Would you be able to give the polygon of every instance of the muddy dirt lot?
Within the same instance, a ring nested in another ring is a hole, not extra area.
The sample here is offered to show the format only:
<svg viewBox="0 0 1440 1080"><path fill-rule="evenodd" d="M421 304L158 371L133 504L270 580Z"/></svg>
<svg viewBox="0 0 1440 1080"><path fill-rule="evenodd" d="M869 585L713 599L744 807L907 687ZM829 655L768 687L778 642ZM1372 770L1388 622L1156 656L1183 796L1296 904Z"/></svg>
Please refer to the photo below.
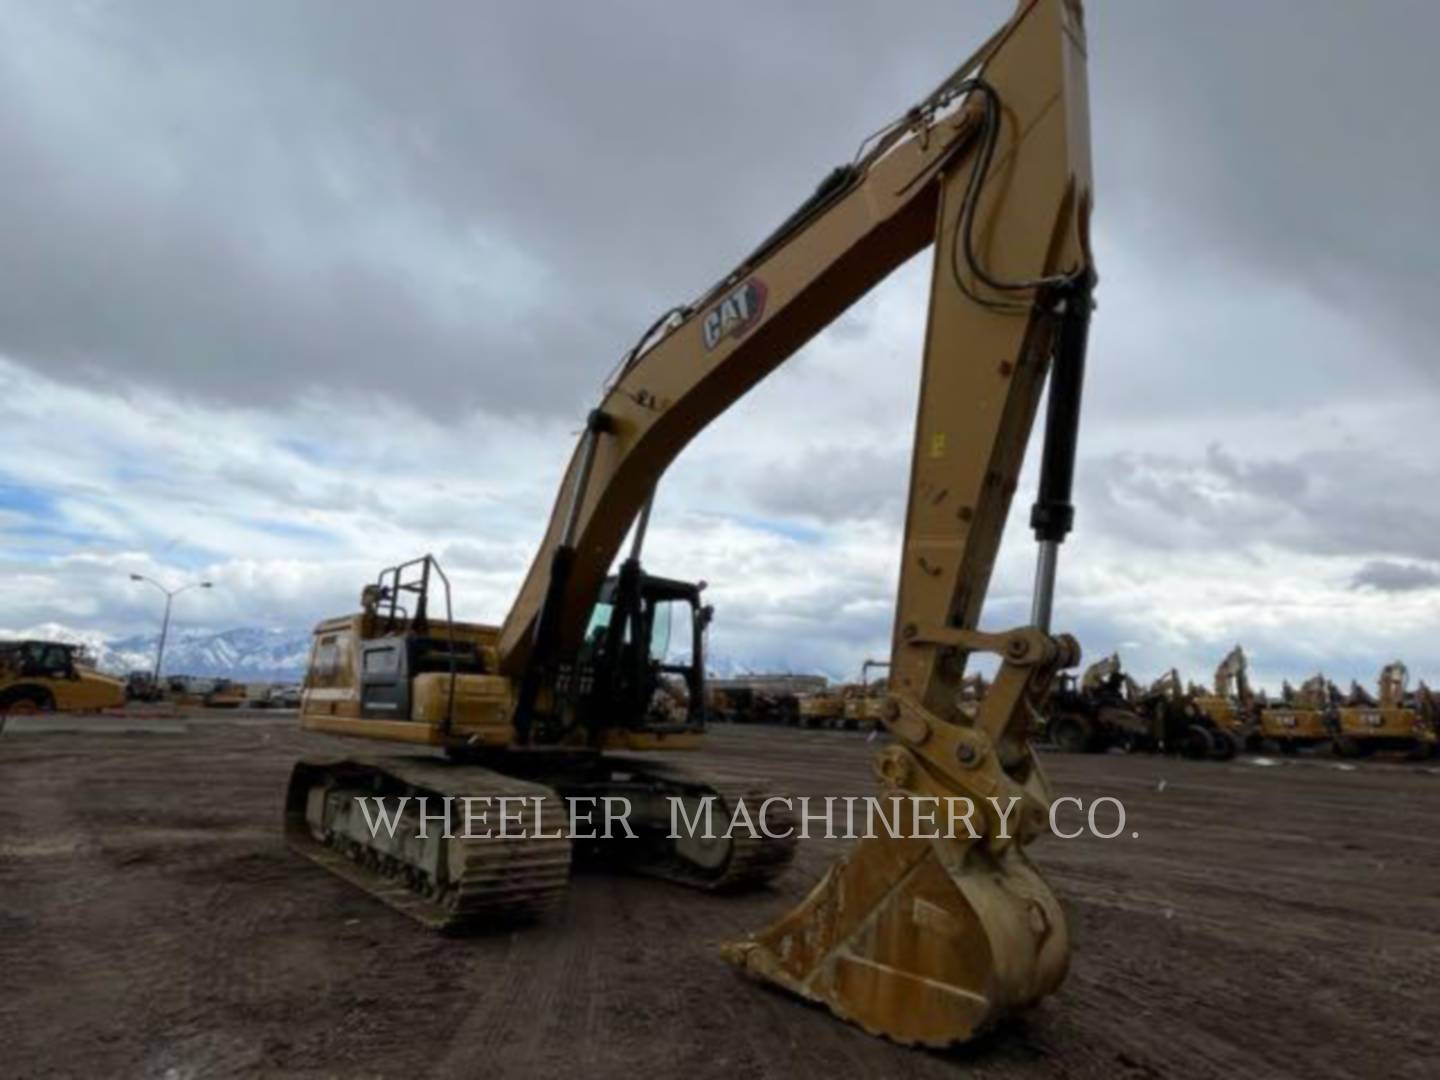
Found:
<svg viewBox="0 0 1440 1080"><path fill-rule="evenodd" d="M1046 758L1059 794L1120 796L1130 813L1122 839L1043 840L1033 852L1068 908L1075 942L1073 970L1059 995L979 1044L948 1055L903 1049L868 1037L820 1011L741 979L714 954L715 943L759 927L802 895L844 843L810 840L775 889L745 898L714 898L655 881L588 875L575 878L565 907L545 926L483 939L438 939L287 851L279 838L280 799L293 757L343 748L340 741L301 734L292 716L228 716L121 734L6 732L0 740L0 1075L201 1077L225 1075L660 1077L1250 1077L1435 1076L1440 1052L1440 780L1434 769L1369 761L1346 771L1319 759L1289 763L1189 763L1119 756ZM870 794L870 746L860 734L718 727L702 757L763 772L796 794Z"/></svg>

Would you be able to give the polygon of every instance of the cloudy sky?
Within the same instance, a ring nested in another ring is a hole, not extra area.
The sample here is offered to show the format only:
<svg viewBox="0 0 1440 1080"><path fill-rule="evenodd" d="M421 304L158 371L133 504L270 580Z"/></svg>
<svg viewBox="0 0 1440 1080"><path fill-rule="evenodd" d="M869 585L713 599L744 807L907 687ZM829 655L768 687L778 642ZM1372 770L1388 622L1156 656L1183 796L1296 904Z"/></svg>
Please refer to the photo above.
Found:
<svg viewBox="0 0 1440 1080"><path fill-rule="evenodd" d="M1008 0L910 2L552 3L24 0L0 9L0 628L52 624L119 635L152 628L158 599L127 574L217 583L179 602L182 625L303 627L346 609L379 566L431 549L456 576L462 615L500 620L527 565L579 424L616 359L657 312L702 290L763 237L859 140L925 92L1010 14ZM1315 672L1367 681L1394 656L1440 682L1440 464L1432 442L1440 404L1434 59L1440 8L1430 2L1109 0L1089 7L1100 288L1082 440L1078 528L1064 550L1056 626L1077 631L1090 657L1116 648L1147 679L1172 664L1199 678L1238 640L1265 682ZM697 441L665 479L652 528L651 569L711 581L714 650L732 664L853 674L887 648L925 299L924 255L889 280ZM986 613L991 626L1023 621L1033 555L1018 512Z"/></svg>

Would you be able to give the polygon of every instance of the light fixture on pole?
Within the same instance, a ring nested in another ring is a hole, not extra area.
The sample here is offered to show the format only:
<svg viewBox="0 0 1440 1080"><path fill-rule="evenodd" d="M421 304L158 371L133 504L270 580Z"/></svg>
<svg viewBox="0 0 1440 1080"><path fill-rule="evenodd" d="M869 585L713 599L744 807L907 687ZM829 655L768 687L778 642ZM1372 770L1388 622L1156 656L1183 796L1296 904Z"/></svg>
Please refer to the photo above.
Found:
<svg viewBox="0 0 1440 1080"><path fill-rule="evenodd" d="M174 597L192 588L203 588L208 589L214 587L210 581L191 582L174 589L170 589L150 578L136 573L130 573L130 580L148 583L160 590L166 597L162 627L158 645L153 678L155 690L159 692L164 650L166 645L172 604Z"/></svg>

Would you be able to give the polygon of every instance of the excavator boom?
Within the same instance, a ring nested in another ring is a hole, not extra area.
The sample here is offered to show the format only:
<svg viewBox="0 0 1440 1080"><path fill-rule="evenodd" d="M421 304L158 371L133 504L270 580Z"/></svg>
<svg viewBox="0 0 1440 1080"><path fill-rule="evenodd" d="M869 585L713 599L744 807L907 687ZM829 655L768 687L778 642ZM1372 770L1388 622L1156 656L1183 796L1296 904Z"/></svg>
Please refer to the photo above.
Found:
<svg viewBox="0 0 1440 1080"><path fill-rule="evenodd" d="M884 724L895 739L876 764L887 793L906 797L1021 809L1013 824L990 809L978 838L866 839L829 872L800 907L762 933L726 948L727 956L749 973L827 1006L836 1014L898 1041L942 1045L965 1039L1056 988L1067 968L1069 947L1063 912L1023 850L1048 825L1049 792L1028 737L1054 672L1079 660L1074 640L1048 636L1056 550L1071 525L1070 487L1094 272L1087 237L1092 198L1083 17L1078 0L1023 0L1011 21L932 94L881 133L853 163L836 170L776 233L700 299L663 316L627 356L589 420L569 465L541 548L497 639L501 668L519 683L516 737L530 740L541 691L569 671L600 583L669 463L700 431L907 258L933 244L930 298ZM1053 369L1045 450L1031 523L1040 542L1033 626L1001 634L981 634L977 623L1045 380ZM956 707L968 655L994 651L1003 663L994 687L972 717Z"/></svg>
<svg viewBox="0 0 1440 1080"><path fill-rule="evenodd" d="M895 681L938 708L960 676L937 672L936 659L943 646L921 651L907 646L920 627L975 626L1049 362L1061 324L1088 319L1090 162L1083 22L1078 0L1024 0L1011 21L926 99L880 134L857 160L834 171L807 202L749 257L699 299L675 309L626 358L585 427L560 487L545 537L499 634L501 668L514 678L574 655L604 576L667 466L698 433L909 257L933 243L936 251L896 626ZM1040 288L995 288L1009 282L1046 283Z"/></svg>

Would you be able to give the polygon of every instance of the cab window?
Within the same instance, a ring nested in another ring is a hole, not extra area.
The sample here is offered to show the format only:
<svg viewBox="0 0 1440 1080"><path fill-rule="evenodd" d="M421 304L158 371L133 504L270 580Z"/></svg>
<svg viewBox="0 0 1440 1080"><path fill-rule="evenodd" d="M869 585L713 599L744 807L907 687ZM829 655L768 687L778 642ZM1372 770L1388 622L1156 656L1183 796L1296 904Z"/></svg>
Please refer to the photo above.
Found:
<svg viewBox="0 0 1440 1080"><path fill-rule="evenodd" d="M307 681L310 686L327 686L333 684L338 673L340 641L341 634L329 634L321 637L316 642Z"/></svg>
<svg viewBox="0 0 1440 1080"><path fill-rule="evenodd" d="M597 644L604 636L608 628L613 611L613 604L602 601L595 604L585 635L585 641Z"/></svg>
<svg viewBox="0 0 1440 1080"><path fill-rule="evenodd" d="M685 600L673 600L655 604L651 636L651 659L667 665L682 666L690 664L693 645L691 629L694 609Z"/></svg>

